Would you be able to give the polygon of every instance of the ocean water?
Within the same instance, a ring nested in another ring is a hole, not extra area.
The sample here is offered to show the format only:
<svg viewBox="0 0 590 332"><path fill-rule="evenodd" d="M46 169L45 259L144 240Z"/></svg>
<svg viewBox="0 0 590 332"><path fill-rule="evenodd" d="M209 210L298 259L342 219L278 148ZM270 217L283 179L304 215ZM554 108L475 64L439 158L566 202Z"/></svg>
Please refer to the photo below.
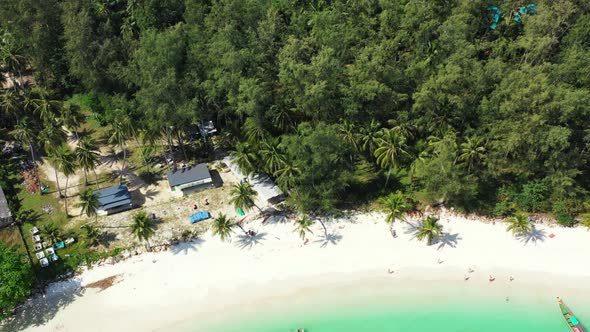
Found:
<svg viewBox="0 0 590 332"><path fill-rule="evenodd" d="M506 331L565 332L570 331L556 303L554 289L548 290L529 288L525 285L496 286L483 284L476 286L444 283L425 282L424 285L416 284L378 285L337 287L304 292L285 298L273 298L260 302L246 303L239 308L217 314L208 318L189 322L173 331L184 332L206 331L211 332L296 332L300 326L308 332L346 332L423 331L452 332L474 331L489 332ZM584 324L590 323L590 298L571 290L564 300Z"/></svg>

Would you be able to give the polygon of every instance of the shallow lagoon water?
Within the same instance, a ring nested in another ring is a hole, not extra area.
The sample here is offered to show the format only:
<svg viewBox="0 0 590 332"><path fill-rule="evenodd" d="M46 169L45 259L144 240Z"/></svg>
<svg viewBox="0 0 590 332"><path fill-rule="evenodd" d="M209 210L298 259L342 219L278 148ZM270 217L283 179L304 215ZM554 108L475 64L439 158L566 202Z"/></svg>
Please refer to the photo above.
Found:
<svg viewBox="0 0 590 332"><path fill-rule="evenodd" d="M556 289L546 289L515 283L470 283L425 281L384 284L370 282L303 290L288 297L277 297L243 304L239 307L191 322L186 322L172 331L185 332L207 331L214 332L281 332L296 331L301 326L308 332L333 332L433 331L444 332L477 331L489 332L506 331L567 332L569 329L558 308L555 297L560 295L584 324L590 323L590 301L586 294L576 294L574 290L565 291L566 294L554 294Z"/></svg>

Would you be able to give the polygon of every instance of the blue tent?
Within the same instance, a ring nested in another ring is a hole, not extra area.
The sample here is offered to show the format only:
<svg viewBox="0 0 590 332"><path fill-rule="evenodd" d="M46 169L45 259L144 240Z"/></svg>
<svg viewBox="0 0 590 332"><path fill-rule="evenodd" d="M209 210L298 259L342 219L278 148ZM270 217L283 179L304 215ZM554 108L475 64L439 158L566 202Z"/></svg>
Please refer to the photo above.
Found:
<svg viewBox="0 0 590 332"><path fill-rule="evenodd" d="M209 213L206 211L200 211L191 215L190 216L190 220L191 224L193 224L203 220L209 219L210 217Z"/></svg>

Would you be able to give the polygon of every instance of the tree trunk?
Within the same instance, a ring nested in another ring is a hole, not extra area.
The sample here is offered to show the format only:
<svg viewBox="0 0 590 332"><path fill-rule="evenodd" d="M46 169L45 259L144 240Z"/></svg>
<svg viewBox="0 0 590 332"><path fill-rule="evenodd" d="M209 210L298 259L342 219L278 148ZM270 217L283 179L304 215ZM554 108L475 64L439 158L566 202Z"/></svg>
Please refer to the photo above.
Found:
<svg viewBox="0 0 590 332"><path fill-rule="evenodd" d="M178 142L181 148L185 161L189 162L188 161L188 156L187 156L183 141L179 130L176 131Z"/></svg>
<svg viewBox="0 0 590 332"><path fill-rule="evenodd" d="M123 177L126 161L127 156L126 154L126 150L124 145L122 145L123 155L123 162L121 167L120 182L121 184L122 182Z"/></svg>
<svg viewBox="0 0 590 332"><path fill-rule="evenodd" d="M97 189L100 189L99 184L98 177L96 171L96 169L93 169L93 170L95 177L95 178Z"/></svg>
<svg viewBox="0 0 590 332"><path fill-rule="evenodd" d="M249 235L240 223L239 222L235 224L238 226L246 235Z"/></svg>
<svg viewBox="0 0 590 332"><path fill-rule="evenodd" d="M87 171L86 168L83 168L84 175L85 181L85 185L88 185Z"/></svg>
<svg viewBox="0 0 590 332"><path fill-rule="evenodd" d="M135 140L137 145L140 150L141 156L146 166L147 172L149 175L150 171L150 167L146 157L145 156L143 148L139 141L135 135L133 135L134 139Z"/></svg>
<svg viewBox="0 0 590 332"><path fill-rule="evenodd" d="M148 238L146 238L146 248L148 252L151 252L151 246Z"/></svg>
<svg viewBox="0 0 590 332"><path fill-rule="evenodd" d="M388 182L391 174L392 168L392 166L390 166L386 179L386 182L384 188L387 188Z"/></svg>
<svg viewBox="0 0 590 332"><path fill-rule="evenodd" d="M61 198L63 197L61 193L61 189L59 184L59 180L58 173L57 169L55 169L56 183L56 184L58 188L59 197Z"/></svg>
<svg viewBox="0 0 590 332"><path fill-rule="evenodd" d="M69 217L68 210L67 193L68 184L69 180L69 176L67 176L66 179L66 184L64 190L65 208L66 217Z"/></svg>
<svg viewBox="0 0 590 332"><path fill-rule="evenodd" d="M326 238L327 238L328 234L327 229L324 222L323 222L321 218L322 217L318 218L318 220L322 226L324 230Z"/></svg>
<svg viewBox="0 0 590 332"><path fill-rule="evenodd" d="M170 157L172 159L173 165L173 170L176 171L177 169L177 167L173 152L173 144L170 131L168 131L168 143L169 147Z"/></svg>
<svg viewBox="0 0 590 332"><path fill-rule="evenodd" d="M39 188L39 192L41 192L41 182L39 174L39 172L35 159L35 157L32 143L30 144L29 144L31 155L32 161L34 164L35 174L37 177L37 184Z"/></svg>

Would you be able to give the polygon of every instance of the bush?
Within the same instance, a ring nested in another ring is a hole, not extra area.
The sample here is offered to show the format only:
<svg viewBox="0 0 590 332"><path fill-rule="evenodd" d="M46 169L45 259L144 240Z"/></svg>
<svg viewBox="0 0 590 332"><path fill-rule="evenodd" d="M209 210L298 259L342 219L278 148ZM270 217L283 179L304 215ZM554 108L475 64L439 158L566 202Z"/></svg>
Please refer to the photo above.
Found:
<svg viewBox="0 0 590 332"><path fill-rule="evenodd" d="M556 218L558 223L563 226L570 227L572 227L576 222L565 201L557 201L553 206L553 212Z"/></svg>
<svg viewBox="0 0 590 332"><path fill-rule="evenodd" d="M534 212L539 211L546 210L547 206L547 201L549 189L545 181L539 180L534 180L536 181L531 181L525 184L521 193L516 196L516 202L521 209L528 212Z"/></svg>

